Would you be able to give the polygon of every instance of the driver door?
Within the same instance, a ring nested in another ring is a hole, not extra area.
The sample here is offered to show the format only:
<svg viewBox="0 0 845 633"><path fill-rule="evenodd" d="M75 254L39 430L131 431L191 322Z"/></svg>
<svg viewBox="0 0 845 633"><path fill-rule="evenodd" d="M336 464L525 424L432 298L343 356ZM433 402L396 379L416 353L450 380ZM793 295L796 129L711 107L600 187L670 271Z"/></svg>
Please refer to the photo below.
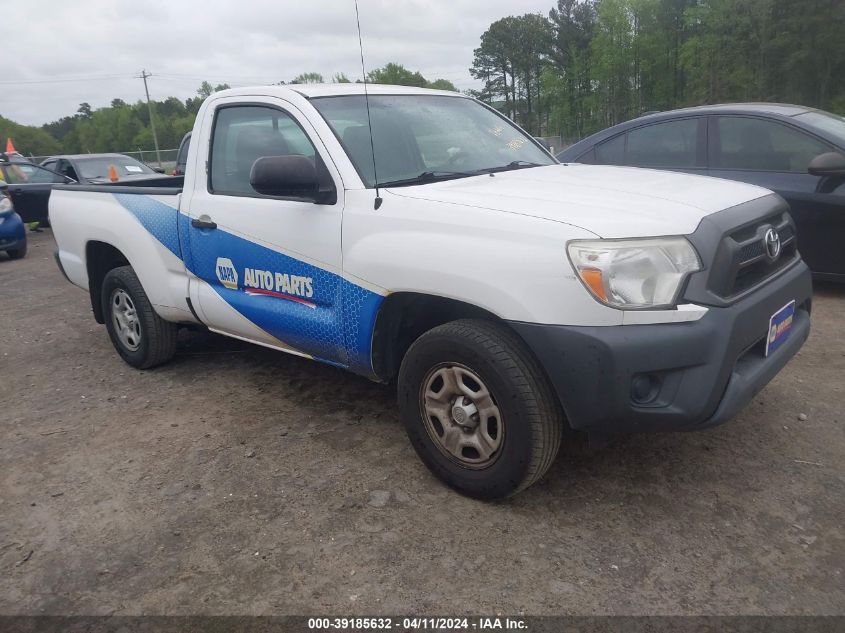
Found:
<svg viewBox="0 0 845 633"><path fill-rule="evenodd" d="M341 225L344 189L323 144L304 116L291 104L275 98L256 98L252 103L223 99L216 101L212 126L205 126L196 145L210 148L208 163L191 166L197 179L185 208L186 216L182 226L187 236L186 265L191 274L190 296L204 323L213 330L283 350L335 363L346 364L341 317ZM327 165L339 196L334 205L262 195L253 190L249 181L252 164L260 157L298 154Z"/></svg>

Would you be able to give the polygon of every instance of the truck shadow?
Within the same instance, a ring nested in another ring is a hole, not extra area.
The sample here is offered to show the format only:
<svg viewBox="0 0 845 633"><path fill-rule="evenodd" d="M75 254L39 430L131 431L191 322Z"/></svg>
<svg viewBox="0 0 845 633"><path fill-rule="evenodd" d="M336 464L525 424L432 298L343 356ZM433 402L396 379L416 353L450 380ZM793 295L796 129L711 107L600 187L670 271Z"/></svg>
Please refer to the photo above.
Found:
<svg viewBox="0 0 845 633"><path fill-rule="evenodd" d="M544 506L555 514L565 511L589 510L610 503L638 508L637 513L671 514L691 504L696 507L713 503L716 498L758 493L766 478L749 478L748 461L759 468L761 456L780 452L779 440L761 431L756 417L764 414L750 407L738 419L715 429L699 432L614 436L605 447L589 447L584 434L566 432L558 458L541 482L513 498L494 504L509 507L514 513L531 512ZM178 382L180 374L200 380L228 380L220 377L221 365L236 383L226 388L230 408L237 409L240 402L259 403L253 415L267 416L256 431L267 434L277 423L269 403L302 421L304 432L326 445L326 450L351 451L343 459L359 461L354 449L373 442L392 452L403 462L401 469L381 464L377 467L392 470L373 474L374 478L390 476L399 488L417 488L422 499L452 493L433 477L417 459L407 440L398 414L394 386L375 383L335 367L207 332L189 331L180 333L179 351L173 362L160 368L174 374L170 377Z"/></svg>
<svg viewBox="0 0 845 633"><path fill-rule="evenodd" d="M348 410L358 413L362 409L380 409L394 404L394 389L353 374L338 367L209 332L197 330L182 330L179 335L179 344L175 358L161 369L169 368L178 373L186 371L193 373L207 370L210 374L218 370L221 364L235 368L248 378L248 387L259 390L279 388L286 401L293 405L313 408L318 402L322 413L336 413Z"/></svg>

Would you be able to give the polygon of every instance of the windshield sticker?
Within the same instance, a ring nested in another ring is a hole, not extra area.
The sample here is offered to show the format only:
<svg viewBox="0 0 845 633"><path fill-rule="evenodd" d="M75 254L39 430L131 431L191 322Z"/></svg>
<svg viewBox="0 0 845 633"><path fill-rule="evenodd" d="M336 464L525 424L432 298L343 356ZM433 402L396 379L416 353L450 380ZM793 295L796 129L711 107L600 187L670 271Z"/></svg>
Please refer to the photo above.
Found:
<svg viewBox="0 0 845 633"><path fill-rule="evenodd" d="M525 143L525 139L519 138L514 138L513 140L509 141L506 145L507 148L515 151L520 149Z"/></svg>
<svg viewBox="0 0 845 633"><path fill-rule="evenodd" d="M124 167L127 172L138 173L143 173L143 169L141 167L133 165L125 165Z"/></svg>

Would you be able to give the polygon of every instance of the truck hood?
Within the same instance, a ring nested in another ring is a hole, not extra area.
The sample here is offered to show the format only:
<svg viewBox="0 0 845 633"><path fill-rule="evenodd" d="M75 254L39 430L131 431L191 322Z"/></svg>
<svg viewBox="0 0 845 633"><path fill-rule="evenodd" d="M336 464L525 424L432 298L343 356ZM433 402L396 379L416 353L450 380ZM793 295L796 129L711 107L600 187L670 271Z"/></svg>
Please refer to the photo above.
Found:
<svg viewBox="0 0 845 633"><path fill-rule="evenodd" d="M768 190L751 185L720 179L681 173L638 168L569 164L516 170L408 187L395 187L386 190L395 195L450 204L471 206L541 218L577 226L604 238L642 237L661 235L679 235L692 233L705 216L772 193Z"/></svg>

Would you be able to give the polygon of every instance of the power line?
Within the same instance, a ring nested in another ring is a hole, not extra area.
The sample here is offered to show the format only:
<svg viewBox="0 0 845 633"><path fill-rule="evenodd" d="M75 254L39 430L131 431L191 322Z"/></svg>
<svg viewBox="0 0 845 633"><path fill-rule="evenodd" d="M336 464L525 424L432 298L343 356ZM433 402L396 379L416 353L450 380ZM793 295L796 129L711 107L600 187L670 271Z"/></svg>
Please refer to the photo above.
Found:
<svg viewBox="0 0 845 633"><path fill-rule="evenodd" d="M32 80L4 80L0 81L0 85L20 85L37 84L60 83L94 81L120 79L127 79L134 78L134 75L126 74L116 74L112 75L105 75L81 77L67 78L40 79Z"/></svg>

